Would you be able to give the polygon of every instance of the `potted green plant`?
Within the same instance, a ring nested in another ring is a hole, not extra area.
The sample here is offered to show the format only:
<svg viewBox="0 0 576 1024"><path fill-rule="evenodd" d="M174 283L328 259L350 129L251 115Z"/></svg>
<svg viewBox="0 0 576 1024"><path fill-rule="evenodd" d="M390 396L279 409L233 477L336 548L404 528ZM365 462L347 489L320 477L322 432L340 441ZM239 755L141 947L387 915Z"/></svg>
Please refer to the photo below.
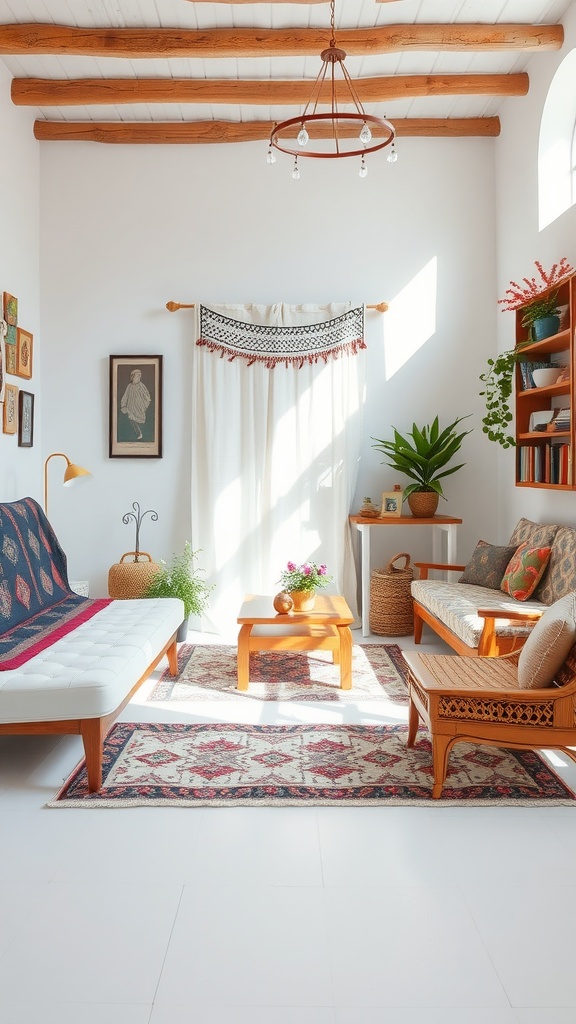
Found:
<svg viewBox="0 0 576 1024"><path fill-rule="evenodd" d="M178 597L184 602L184 619L178 631L177 640L182 641L186 639L190 614L199 615L207 608L209 594L213 587L207 584L202 575L204 571L193 564L198 552L192 551L190 544L187 540L182 554L174 556L169 564L161 560L159 570L152 578L143 596L149 598Z"/></svg>
<svg viewBox="0 0 576 1024"><path fill-rule="evenodd" d="M445 498L441 482L443 478L454 473L463 467L464 463L445 469L461 447L463 439L470 431L458 432L456 428L461 421L467 417L460 417L440 431L438 415L431 425L426 425L419 429L415 423L406 438L393 427L394 441L371 439L376 442L372 447L384 453L388 458L387 465L411 478L415 482L408 485L403 491L403 500L407 499L413 515L418 518L428 518L434 515L438 505L439 497Z"/></svg>
<svg viewBox="0 0 576 1024"><path fill-rule="evenodd" d="M546 295L544 295L528 305L523 312L521 320L522 327L527 328L530 340L534 342L541 341L558 333L560 321L558 306L558 290Z"/></svg>

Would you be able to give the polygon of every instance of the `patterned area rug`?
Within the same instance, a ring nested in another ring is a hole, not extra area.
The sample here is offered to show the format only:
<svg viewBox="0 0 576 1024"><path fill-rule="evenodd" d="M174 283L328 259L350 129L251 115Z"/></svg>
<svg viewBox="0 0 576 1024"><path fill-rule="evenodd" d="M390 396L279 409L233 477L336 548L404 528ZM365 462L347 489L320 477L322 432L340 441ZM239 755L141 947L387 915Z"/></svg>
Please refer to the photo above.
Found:
<svg viewBox="0 0 576 1024"><path fill-rule="evenodd" d="M115 724L105 742L104 785L97 794L88 794L84 764L79 765L49 807L74 807L283 805L352 805L541 804L573 803L576 797L536 753L459 744L451 752L449 772L441 801L431 801L432 769L431 747L427 732L421 730L414 748L406 748L406 726L330 726L326 725L244 726L233 724Z"/></svg>
<svg viewBox="0 0 576 1024"><path fill-rule="evenodd" d="M281 701L350 701L387 699L396 704L407 704L407 669L399 645L353 645L352 662L352 688L348 691L340 690L339 667L332 663L331 653L326 651L308 653L292 652L254 652L250 658L250 681L248 690L240 692L237 688L236 647L231 645L182 645L178 655L179 673L173 678L166 670L147 698L151 701L243 700L250 699Z"/></svg>

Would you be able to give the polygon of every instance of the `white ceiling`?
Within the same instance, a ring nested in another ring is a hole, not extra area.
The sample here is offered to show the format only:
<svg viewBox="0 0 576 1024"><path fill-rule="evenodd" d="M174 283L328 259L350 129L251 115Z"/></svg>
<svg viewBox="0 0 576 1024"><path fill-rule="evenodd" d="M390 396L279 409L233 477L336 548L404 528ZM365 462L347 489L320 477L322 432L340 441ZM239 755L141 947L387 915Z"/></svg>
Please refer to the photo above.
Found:
<svg viewBox="0 0 576 1024"><path fill-rule="evenodd" d="M188 0L2 0L0 20L3 24L31 22L83 27L204 29L234 27L253 28L326 27L326 43L329 39L329 3L195 3ZM1 57L12 76L58 79L121 77L140 78L315 79L320 65L319 58L221 58L133 59L31 54ZM336 41L339 28L358 28L407 23L485 23L558 24L572 0L397 0L381 3L370 0L336 0ZM286 106L276 107L161 103L156 104L68 106L36 108L39 118L56 121L176 121L221 120L237 121L278 120L298 115L299 109ZM367 57L348 57L345 64L353 78L401 74L506 73L523 71L533 53L519 51L471 52L406 51ZM366 106L367 112L391 118L470 118L496 115L503 100L493 96L439 96L398 100ZM521 108L522 96L513 99Z"/></svg>

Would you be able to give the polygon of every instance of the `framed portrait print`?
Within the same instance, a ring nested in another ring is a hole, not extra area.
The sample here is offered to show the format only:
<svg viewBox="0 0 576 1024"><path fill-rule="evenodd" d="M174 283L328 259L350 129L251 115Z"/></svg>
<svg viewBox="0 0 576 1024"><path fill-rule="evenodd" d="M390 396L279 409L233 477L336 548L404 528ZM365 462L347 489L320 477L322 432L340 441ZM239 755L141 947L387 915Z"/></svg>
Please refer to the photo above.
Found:
<svg viewBox="0 0 576 1024"><path fill-rule="evenodd" d="M16 434L18 425L18 387L6 383L5 390L3 412L3 432L7 434Z"/></svg>
<svg viewBox="0 0 576 1024"><path fill-rule="evenodd" d="M402 508L402 497L403 493L401 489L390 492L382 492L382 504L380 512L380 517L385 517L400 516Z"/></svg>
<svg viewBox="0 0 576 1024"><path fill-rule="evenodd" d="M16 375L28 379L32 378L33 335L21 328L17 328L16 357Z"/></svg>
<svg viewBox="0 0 576 1024"><path fill-rule="evenodd" d="M109 425L109 458L162 458L162 355L132 356L110 355Z"/></svg>
<svg viewBox="0 0 576 1024"><path fill-rule="evenodd" d="M33 447L34 418L34 395L20 389L19 396L18 435L18 447Z"/></svg>

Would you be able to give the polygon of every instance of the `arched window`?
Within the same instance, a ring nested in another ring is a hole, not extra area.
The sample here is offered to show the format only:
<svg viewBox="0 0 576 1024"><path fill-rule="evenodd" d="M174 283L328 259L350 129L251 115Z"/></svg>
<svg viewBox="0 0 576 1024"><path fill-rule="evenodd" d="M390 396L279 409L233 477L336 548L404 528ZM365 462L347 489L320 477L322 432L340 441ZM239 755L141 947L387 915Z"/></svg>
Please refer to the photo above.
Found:
<svg viewBox="0 0 576 1024"><path fill-rule="evenodd" d="M545 228L576 202L576 50L572 50L558 68L549 88L542 115L539 140L538 169L539 204L539 230Z"/></svg>

